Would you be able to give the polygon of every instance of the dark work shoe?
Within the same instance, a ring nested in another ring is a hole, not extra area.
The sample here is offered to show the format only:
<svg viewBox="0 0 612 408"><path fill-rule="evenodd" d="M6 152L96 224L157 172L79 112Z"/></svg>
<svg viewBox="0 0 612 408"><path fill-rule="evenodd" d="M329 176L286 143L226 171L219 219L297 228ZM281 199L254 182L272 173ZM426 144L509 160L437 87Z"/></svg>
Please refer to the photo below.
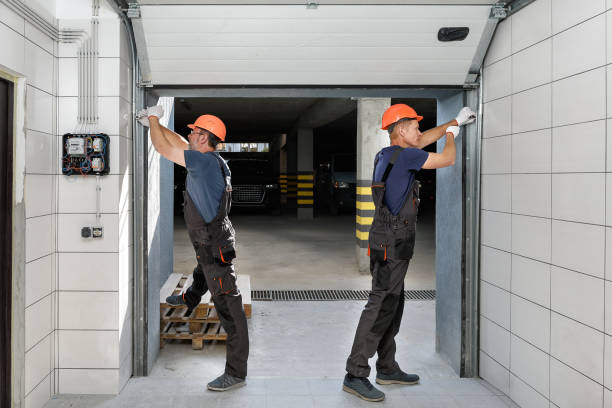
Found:
<svg viewBox="0 0 612 408"><path fill-rule="evenodd" d="M377 373L376 379L376 383L383 385L396 384L400 384L409 385L418 384L419 380L419 376L415 374L408 374L400 370L392 374Z"/></svg>
<svg viewBox="0 0 612 408"><path fill-rule="evenodd" d="M347 392L355 395L367 401L374 402L379 402L385 400L385 394L381 391L374 387L370 382L367 377L355 377L350 374L346 374L343 384L343 390Z"/></svg>
<svg viewBox="0 0 612 408"><path fill-rule="evenodd" d="M245 379L243 379L231 376L225 373L206 385L208 389L214 391L227 391L231 389L238 388L246 385Z"/></svg>
<svg viewBox="0 0 612 408"><path fill-rule="evenodd" d="M169 296L165 299L168 304L173 306L186 305L186 303L184 297L184 293L180 293L182 294Z"/></svg>

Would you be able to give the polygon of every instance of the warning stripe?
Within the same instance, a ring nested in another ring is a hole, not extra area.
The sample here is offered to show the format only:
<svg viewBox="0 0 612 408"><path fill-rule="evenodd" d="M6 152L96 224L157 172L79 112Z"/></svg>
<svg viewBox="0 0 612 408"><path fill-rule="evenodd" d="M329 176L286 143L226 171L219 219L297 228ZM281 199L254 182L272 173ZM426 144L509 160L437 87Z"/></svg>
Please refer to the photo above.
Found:
<svg viewBox="0 0 612 408"><path fill-rule="evenodd" d="M297 202L298 208L313 208L314 202L314 196L313 189L314 185L313 180L314 180L314 176L313 172L300 172L297 176L297 195L298 197Z"/></svg>

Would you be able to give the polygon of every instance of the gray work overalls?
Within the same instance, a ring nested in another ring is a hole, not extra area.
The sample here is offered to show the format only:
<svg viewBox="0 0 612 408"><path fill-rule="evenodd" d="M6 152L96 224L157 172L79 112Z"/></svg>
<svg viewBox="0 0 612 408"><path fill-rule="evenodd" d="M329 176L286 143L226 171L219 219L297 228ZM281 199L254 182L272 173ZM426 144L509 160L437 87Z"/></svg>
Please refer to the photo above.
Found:
<svg viewBox="0 0 612 408"><path fill-rule="evenodd" d="M369 234L368 251L370 258L370 269L372 276L372 289L358 325L351 353L347 361L346 372L357 377L368 377L370 373L368 359L378 352L377 371L384 374L391 374L400 369L395 359L396 345L394 338L399 331L404 307L404 280L414 249L419 198L419 182L414 179L409 189L409 193L398 215L393 215L384 203L385 185L388 176L402 149L397 147L388 164L381 181L372 183L372 194L375 207L375 215ZM379 158L378 154L374 166L375 171Z"/></svg>
<svg viewBox="0 0 612 408"><path fill-rule="evenodd" d="M206 223L200 214L187 191L184 192L184 215L189 235L195 250L198 263L193 273L193 283L184 294L184 298L189 308L193 308L198 305L202 296L208 289L211 293L211 297L222 325L228 336L226 346L226 365L225 372L234 377L245 378L247 374L247 363L249 351L248 326L242 303L242 297L236 285L236 276L232 262L236 256L234 247L235 241L235 233L228 216L231 205L231 177L224 161L217 153L209 153L214 155L218 161L224 178L225 186L217 214L210 223Z"/></svg>

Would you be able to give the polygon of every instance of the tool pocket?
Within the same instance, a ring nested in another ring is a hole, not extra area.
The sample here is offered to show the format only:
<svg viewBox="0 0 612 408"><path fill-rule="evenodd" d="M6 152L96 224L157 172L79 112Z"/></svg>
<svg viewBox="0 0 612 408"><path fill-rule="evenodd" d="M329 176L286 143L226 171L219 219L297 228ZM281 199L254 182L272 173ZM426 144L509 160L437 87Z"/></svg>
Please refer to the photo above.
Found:
<svg viewBox="0 0 612 408"><path fill-rule="evenodd" d="M232 260L236 258L236 253L233 244L228 245L216 247L214 255L215 261L221 265L232 265Z"/></svg>
<svg viewBox="0 0 612 408"><path fill-rule="evenodd" d="M201 245L196 247L196 256L199 264L202 265L209 265L214 263L214 260L212 251L212 247L209 245Z"/></svg>
<svg viewBox="0 0 612 408"><path fill-rule="evenodd" d="M396 238L394 248L395 249L394 258L400 260L410 260L412 257L414 252L415 238L415 232L410 230L410 233L406 236Z"/></svg>
<svg viewBox="0 0 612 408"><path fill-rule="evenodd" d="M378 231L374 228L372 228L369 233L368 248L368 255L373 262L386 262L388 258L388 242L386 234Z"/></svg>
<svg viewBox="0 0 612 408"><path fill-rule="evenodd" d="M230 265L226 266L215 264L207 270L210 275L208 279L208 285L212 296L233 294L237 291L236 276L232 266Z"/></svg>

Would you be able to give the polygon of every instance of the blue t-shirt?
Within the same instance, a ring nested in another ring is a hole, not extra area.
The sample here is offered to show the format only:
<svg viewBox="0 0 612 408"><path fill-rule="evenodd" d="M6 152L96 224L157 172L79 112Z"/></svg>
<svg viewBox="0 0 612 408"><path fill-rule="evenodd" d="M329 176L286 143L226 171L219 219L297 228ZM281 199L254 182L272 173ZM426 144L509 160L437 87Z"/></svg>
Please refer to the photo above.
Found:
<svg viewBox="0 0 612 408"><path fill-rule="evenodd" d="M225 183L219 163L216 157L219 154L214 152L203 153L193 150L185 150L184 155L187 172L186 183L186 189L203 219L208 223L214 219L218 212L220 203L225 187ZM230 175L230 171L223 159L222 160L228 176Z"/></svg>
<svg viewBox="0 0 612 408"><path fill-rule="evenodd" d="M394 215L398 215L409 193L409 189L414 179L415 172L421 169L428 157L429 152L416 148L405 148L399 155L391 171L388 176L385 187L384 203ZM377 155L378 161L374 173L374 181L381 181L388 164L394 152L399 147L393 146L389 146L381 150Z"/></svg>

